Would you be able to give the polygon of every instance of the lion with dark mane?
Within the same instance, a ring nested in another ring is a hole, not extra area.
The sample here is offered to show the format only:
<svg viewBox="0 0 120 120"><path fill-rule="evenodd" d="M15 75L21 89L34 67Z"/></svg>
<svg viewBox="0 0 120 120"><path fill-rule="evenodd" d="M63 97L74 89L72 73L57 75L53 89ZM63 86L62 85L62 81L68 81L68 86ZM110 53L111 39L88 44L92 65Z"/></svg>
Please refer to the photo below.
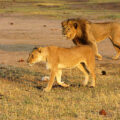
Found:
<svg viewBox="0 0 120 120"><path fill-rule="evenodd" d="M91 45L95 51L96 55L100 61L101 59L102 61L102 57L98 52L98 50L96 42L102 41L103 40L107 38L109 38L111 41L115 49L117 54L112 58L114 59L118 59L120 55L120 23L114 22L97 23L93 23L87 20L83 19L75 18L77 19L68 19L66 20L61 23L62 25L63 34L69 39L72 40L75 45L84 44Z"/></svg>

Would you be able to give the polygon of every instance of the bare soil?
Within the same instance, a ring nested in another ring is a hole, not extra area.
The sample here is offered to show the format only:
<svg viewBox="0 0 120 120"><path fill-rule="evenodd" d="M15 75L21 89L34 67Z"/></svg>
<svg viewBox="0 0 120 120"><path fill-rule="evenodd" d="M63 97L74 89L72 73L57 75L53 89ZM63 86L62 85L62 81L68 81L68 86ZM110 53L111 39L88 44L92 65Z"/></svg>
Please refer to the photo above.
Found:
<svg viewBox="0 0 120 120"><path fill-rule="evenodd" d="M40 16L33 16L13 15L1 15L0 18L1 18L0 27L0 55L1 61L0 59L0 64L14 65L21 66L26 66L26 62L17 62L21 59L23 59L26 61L27 58L29 53L32 49L33 47L38 46L55 45L63 47L70 47L75 45L71 42L73 41L67 40L62 36L61 27L61 21L63 20L57 20L52 18ZM114 54L115 56L115 51L113 47L111 42L109 40L105 40L100 43L98 43L99 51L103 56L103 61L97 61L97 63L110 63L118 64L120 61L120 60L112 60L111 58Z"/></svg>

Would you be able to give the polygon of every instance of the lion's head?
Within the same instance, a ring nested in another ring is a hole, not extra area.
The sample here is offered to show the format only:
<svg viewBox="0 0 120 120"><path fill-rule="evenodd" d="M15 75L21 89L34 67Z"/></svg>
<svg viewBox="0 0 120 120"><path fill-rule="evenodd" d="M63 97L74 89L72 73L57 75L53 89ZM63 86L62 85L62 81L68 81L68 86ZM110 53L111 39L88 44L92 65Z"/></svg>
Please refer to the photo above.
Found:
<svg viewBox="0 0 120 120"><path fill-rule="evenodd" d="M63 35L64 35L69 39L71 40L74 39L77 33L77 22L73 21L75 20L68 20L70 19L66 20L61 23L62 25L62 31Z"/></svg>
<svg viewBox="0 0 120 120"><path fill-rule="evenodd" d="M64 21L60 24L62 24L62 31L63 35L65 35L68 39L72 40L76 40L76 39L80 42L81 40L81 43L84 42L82 43L86 42L87 38L87 30L89 26L90 22L86 20L77 18L75 19L68 19Z"/></svg>
<svg viewBox="0 0 120 120"><path fill-rule="evenodd" d="M46 52L45 48L41 47L37 48L32 49L34 50L29 54L28 60L27 58L27 63L30 65L32 65L41 61L44 61L45 60Z"/></svg>

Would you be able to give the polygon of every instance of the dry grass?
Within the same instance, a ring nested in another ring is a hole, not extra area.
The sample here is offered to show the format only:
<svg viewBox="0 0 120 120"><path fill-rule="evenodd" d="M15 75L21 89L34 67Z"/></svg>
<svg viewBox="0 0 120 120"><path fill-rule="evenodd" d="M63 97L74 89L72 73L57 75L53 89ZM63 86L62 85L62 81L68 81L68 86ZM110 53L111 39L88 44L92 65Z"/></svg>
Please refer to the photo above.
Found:
<svg viewBox="0 0 120 120"><path fill-rule="evenodd" d="M37 65L32 68L19 67L0 65L0 120L105 120L120 120L120 76L119 78L120 72L120 65L116 64L103 64L97 65L96 70L97 79L96 82L96 88L82 87L80 84L84 78L82 73L80 73L78 69L68 70L64 70L62 80L71 85L69 88L63 88L57 85L56 82L50 93L43 92L43 88L46 86L47 82L42 82L41 77L49 74L49 71L45 70L45 66L41 64ZM59 18L78 17L80 16L89 18L91 17L97 19L113 19L120 18L119 12L115 12L111 10L96 10L89 7L89 4L98 3L96 0L91 0L91 2L87 2L81 5L81 3L72 1L66 3L65 0L60 1L50 0L42 0L40 3L39 0L27 0L29 1L21 0L15 0L18 1L14 3L10 2L13 0L4 0L7 2L0 2L1 6L0 7L0 13L9 14L16 13L20 13L30 15L46 15L53 16ZM98 114L101 109L105 110L107 114L106 116ZM106 71L106 75L102 75L101 71ZM112 0L107 0L103 2L112 2ZM75 8L77 4L82 6ZM100 0L101 4L104 0ZM115 0L116 3L119 0ZM5 46L1 46L2 48ZM87 8L86 3L88 6Z"/></svg>
<svg viewBox="0 0 120 120"><path fill-rule="evenodd" d="M72 85L68 88L64 88L60 87L55 83L54 87L50 93L46 93L41 90L45 87L47 83L40 81L42 76L46 75L50 72L44 69L45 65L39 64L39 70L36 64L31 70L28 68L22 68L10 66L0 66L0 78L1 76L0 85L1 83L0 92L1 93L0 100L0 120L39 120L37 119L44 120L86 120L84 119L101 120L105 119L110 120L116 120L120 119L120 85L119 74L120 68L119 70L120 65L106 64L102 64L98 66L96 71L97 77L97 81L96 88L82 87L81 88L80 84L83 79L83 74L80 73L78 69L68 70L64 70L62 79L67 83ZM105 110L107 114L106 116L100 115L98 114L101 109ZM106 75L102 75L101 72L102 70L106 71Z"/></svg>

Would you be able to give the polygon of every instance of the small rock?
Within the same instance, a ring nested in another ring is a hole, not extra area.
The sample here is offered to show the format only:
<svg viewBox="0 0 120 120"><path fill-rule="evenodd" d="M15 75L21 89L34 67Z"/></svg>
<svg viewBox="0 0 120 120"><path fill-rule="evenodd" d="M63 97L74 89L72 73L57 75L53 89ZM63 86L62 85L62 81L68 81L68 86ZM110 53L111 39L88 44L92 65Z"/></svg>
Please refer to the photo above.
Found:
<svg viewBox="0 0 120 120"><path fill-rule="evenodd" d="M49 76L46 76L42 77L41 81L48 81L50 79Z"/></svg>
<svg viewBox="0 0 120 120"><path fill-rule="evenodd" d="M25 60L22 59L18 60L18 62L25 62L23 61Z"/></svg>
<svg viewBox="0 0 120 120"><path fill-rule="evenodd" d="M43 25L43 27L47 27L47 25Z"/></svg>
<svg viewBox="0 0 120 120"><path fill-rule="evenodd" d="M10 25L13 25L15 23L11 22Z"/></svg>
<svg viewBox="0 0 120 120"><path fill-rule="evenodd" d="M103 70L102 73L102 75L106 75L106 71Z"/></svg>
<svg viewBox="0 0 120 120"><path fill-rule="evenodd" d="M107 114L105 110L103 109L101 110L100 110L99 114L102 115L106 115Z"/></svg>

